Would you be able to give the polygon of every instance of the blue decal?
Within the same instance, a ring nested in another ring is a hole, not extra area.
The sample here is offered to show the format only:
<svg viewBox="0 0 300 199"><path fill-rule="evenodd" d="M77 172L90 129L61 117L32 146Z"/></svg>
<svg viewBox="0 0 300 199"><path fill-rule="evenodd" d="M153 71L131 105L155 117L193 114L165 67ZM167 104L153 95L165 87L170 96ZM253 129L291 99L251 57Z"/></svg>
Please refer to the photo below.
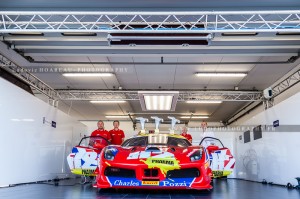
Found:
<svg viewBox="0 0 300 199"><path fill-rule="evenodd" d="M92 164L89 166L96 166L98 165Z"/></svg>
<svg viewBox="0 0 300 199"><path fill-rule="evenodd" d="M81 159L81 167L85 162L85 161Z"/></svg>
<svg viewBox="0 0 300 199"><path fill-rule="evenodd" d="M110 150L114 156L118 153L118 149L112 146L108 146L107 149L108 150Z"/></svg>
<svg viewBox="0 0 300 199"><path fill-rule="evenodd" d="M79 152L77 148L75 147L73 147L72 152L73 153L78 153Z"/></svg>
<svg viewBox="0 0 300 199"><path fill-rule="evenodd" d="M141 181L138 180L134 178L126 178L112 177L108 177L109 180L112 186L134 186L132 187L137 186L141 186Z"/></svg>
<svg viewBox="0 0 300 199"><path fill-rule="evenodd" d="M146 181L148 180L142 181L138 180L134 178L126 178L112 177L108 177L109 181L110 182L112 187L117 186L133 186L131 187L140 186L151 186L170 187L190 187L192 182L193 182L194 178L182 178L166 179L161 181L157 181L157 185L155 185L155 181Z"/></svg>

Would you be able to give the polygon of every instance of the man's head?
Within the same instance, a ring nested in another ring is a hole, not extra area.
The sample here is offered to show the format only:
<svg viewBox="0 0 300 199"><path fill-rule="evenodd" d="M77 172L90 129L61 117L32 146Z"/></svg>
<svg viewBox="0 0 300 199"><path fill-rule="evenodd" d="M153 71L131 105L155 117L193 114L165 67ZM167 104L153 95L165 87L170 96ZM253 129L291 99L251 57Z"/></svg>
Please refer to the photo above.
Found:
<svg viewBox="0 0 300 199"><path fill-rule="evenodd" d="M185 125L182 129L182 134L187 134L187 127Z"/></svg>
<svg viewBox="0 0 300 199"><path fill-rule="evenodd" d="M97 125L98 129L103 130L104 128L104 122L101 120L100 119L97 123Z"/></svg>
<svg viewBox="0 0 300 199"><path fill-rule="evenodd" d="M201 123L201 128L203 129L203 133L207 128L207 122L203 120Z"/></svg>
<svg viewBox="0 0 300 199"><path fill-rule="evenodd" d="M119 122L120 121L117 120L113 121L113 123L114 129L118 129L119 127Z"/></svg>

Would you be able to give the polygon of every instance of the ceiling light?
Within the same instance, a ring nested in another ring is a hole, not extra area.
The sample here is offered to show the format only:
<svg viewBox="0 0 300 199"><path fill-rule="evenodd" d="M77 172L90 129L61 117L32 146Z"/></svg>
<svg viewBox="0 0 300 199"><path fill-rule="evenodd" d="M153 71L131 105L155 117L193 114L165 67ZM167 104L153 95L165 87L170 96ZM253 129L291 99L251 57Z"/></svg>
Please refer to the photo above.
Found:
<svg viewBox="0 0 300 199"><path fill-rule="evenodd" d="M43 36L44 34L43 33L35 32L18 32L14 33L9 33L9 35L18 36Z"/></svg>
<svg viewBox="0 0 300 199"><path fill-rule="evenodd" d="M203 73L196 73L196 76L201 77L243 77L247 75L247 73L216 73L207 72Z"/></svg>
<svg viewBox="0 0 300 199"><path fill-rule="evenodd" d="M129 118L129 116L127 115L108 115L104 117L108 118Z"/></svg>
<svg viewBox="0 0 300 199"><path fill-rule="evenodd" d="M276 33L276 35L300 35L300 33L298 32L280 32Z"/></svg>
<svg viewBox="0 0 300 199"><path fill-rule="evenodd" d="M218 104L223 102L219 100L187 100L186 103L199 103L203 104L205 103Z"/></svg>
<svg viewBox="0 0 300 199"><path fill-rule="evenodd" d="M112 73L64 73L61 75L68 77L106 77L111 76L114 74Z"/></svg>
<svg viewBox="0 0 300 199"><path fill-rule="evenodd" d="M168 110L175 111L177 100L179 93L178 91L139 91L138 93L140 100L141 106L143 111L150 111L154 110L161 111L166 111Z"/></svg>
<svg viewBox="0 0 300 199"><path fill-rule="evenodd" d="M222 36L254 36L258 34L259 33L253 32L228 32L226 33L222 33Z"/></svg>
<svg viewBox="0 0 300 199"><path fill-rule="evenodd" d="M78 32L71 32L67 33L60 33L64 36L97 36L97 34L96 33L92 33Z"/></svg>
<svg viewBox="0 0 300 199"><path fill-rule="evenodd" d="M93 100L89 102L93 103L124 103L127 101L123 100Z"/></svg>
<svg viewBox="0 0 300 199"><path fill-rule="evenodd" d="M182 116L179 118L186 119L206 119L210 117L206 116Z"/></svg>

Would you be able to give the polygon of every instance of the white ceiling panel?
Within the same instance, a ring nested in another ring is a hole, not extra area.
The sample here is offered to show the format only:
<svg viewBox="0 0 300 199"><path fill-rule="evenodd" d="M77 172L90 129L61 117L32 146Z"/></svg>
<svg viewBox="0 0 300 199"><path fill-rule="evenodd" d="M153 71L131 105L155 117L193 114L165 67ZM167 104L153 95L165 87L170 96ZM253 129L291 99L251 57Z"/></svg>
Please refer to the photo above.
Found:
<svg viewBox="0 0 300 199"><path fill-rule="evenodd" d="M166 85L173 85L174 79L175 70L176 66L164 65L146 65L148 66L142 65L137 65L135 66L137 74L137 75L139 79L139 84L144 88L156 87L157 88L160 86L164 87Z"/></svg>
<svg viewBox="0 0 300 199"><path fill-rule="evenodd" d="M178 57L178 62L221 62L222 58L221 56L201 56L197 57Z"/></svg>

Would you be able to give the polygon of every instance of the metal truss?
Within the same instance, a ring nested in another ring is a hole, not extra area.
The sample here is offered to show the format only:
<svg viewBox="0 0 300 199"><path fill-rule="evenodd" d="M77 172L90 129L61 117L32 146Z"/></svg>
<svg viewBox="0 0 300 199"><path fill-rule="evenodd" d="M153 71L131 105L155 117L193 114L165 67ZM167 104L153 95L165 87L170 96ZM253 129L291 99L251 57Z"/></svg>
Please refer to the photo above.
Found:
<svg viewBox="0 0 300 199"><path fill-rule="evenodd" d="M45 83L33 75L24 68L15 64L15 63L10 60L4 56L0 53L0 67L9 72L18 78L24 81L34 88L38 90L40 92L49 97L50 100L53 101L57 98L57 92Z"/></svg>
<svg viewBox="0 0 300 199"><path fill-rule="evenodd" d="M179 91L178 101L185 101L190 100L194 101L205 100L210 101L214 100L227 101L262 101L262 93L258 91L217 91ZM129 91L129 90L124 91L112 90L57 90L60 100L127 100L125 101L139 100L138 91L134 90Z"/></svg>
<svg viewBox="0 0 300 199"><path fill-rule="evenodd" d="M110 33L119 32L128 33L139 32L161 32L159 33L167 32L192 33L199 32L203 33L226 32L300 32L300 10L291 10L289 11L223 11L217 12L213 11L207 12L57 12L47 11L41 12L27 11L0 11L0 32L4 33L47 32L105 32Z"/></svg>
<svg viewBox="0 0 300 199"><path fill-rule="evenodd" d="M296 84L300 82L300 69L294 73L276 85L272 88L273 95L273 99L274 98L283 92Z"/></svg>

